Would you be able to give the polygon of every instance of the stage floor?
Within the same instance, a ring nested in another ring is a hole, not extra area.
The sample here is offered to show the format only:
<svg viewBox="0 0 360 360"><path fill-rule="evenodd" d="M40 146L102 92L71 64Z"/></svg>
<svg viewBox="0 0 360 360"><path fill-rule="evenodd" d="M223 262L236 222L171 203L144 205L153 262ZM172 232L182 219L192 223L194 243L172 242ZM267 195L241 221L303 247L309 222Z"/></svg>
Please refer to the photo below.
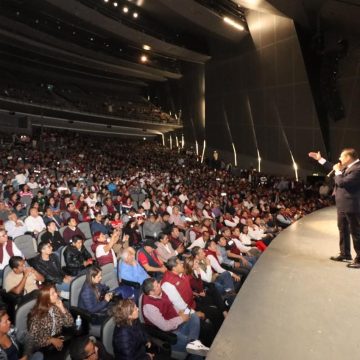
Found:
<svg viewBox="0 0 360 360"><path fill-rule="evenodd" d="M281 233L261 257L249 276L237 297L226 320L220 330L206 359L215 360L312 360L325 359L329 360L356 359L360 357L360 269L348 269L345 263L339 263L328 260L330 256L338 254L338 233L336 225L336 209L332 207L317 211L300 220Z"/></svg>

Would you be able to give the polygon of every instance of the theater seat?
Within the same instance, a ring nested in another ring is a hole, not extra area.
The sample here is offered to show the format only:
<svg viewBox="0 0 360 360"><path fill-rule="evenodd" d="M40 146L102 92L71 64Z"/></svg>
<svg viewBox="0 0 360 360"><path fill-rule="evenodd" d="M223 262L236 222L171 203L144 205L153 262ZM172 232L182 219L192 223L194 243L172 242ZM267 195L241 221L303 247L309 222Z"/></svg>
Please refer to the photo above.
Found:
<svg viewBox="0 0 360 360"><path fill-rule="evenodd" d="M113 344L112 344L114 329L116 325L114 319L110 318L105 321L104 322L101 328L101 340L105 348L108 353L114 356Z"/></svg>

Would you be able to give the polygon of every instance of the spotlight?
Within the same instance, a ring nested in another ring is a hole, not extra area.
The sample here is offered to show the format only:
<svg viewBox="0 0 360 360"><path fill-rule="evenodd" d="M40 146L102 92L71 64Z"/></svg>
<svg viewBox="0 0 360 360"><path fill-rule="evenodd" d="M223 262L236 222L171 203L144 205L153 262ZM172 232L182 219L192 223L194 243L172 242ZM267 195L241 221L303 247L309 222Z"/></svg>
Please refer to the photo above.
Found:
<svg viewBox="0 0 360 360"><path fill-rule="evenodd" d="M144 44L142 48L147 51L150 51L151 49L151 47L150 46L145 44L145 46Z"/></svg>
<svg viewBox="0 0 360 360"><path fill-rule="evenodd" d="M148 57L146 55L142 55L140 59L141 62L146 63L148 61Z"/></svg>
<svg viewBox="0 0 360 360"><path fill-rule="evenodd" d="M136 12L134 12L133 15L134 18L138 18L138 13Z"/></svg>
<svg viewBox="0 0 360 360"><path fill-rule="evenodd" d="M129 8L125 6L124 8L123 6L123 11L124 13L128 13L129 12Z"/></svg>
<svg viewBox="0 0 360 360"><path fill-rule="evenodd" d="M231 19L227 17L225 17L223 18L224 22L225 22L238 30L243 31L244 29L244 27L238 23Z"/></svg>

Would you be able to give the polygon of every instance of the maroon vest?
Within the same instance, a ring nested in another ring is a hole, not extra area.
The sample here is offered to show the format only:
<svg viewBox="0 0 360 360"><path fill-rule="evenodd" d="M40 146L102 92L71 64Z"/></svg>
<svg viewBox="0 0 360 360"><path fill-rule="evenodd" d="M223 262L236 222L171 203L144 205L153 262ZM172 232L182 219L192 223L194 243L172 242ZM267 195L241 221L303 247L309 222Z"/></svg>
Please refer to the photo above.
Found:
<svg viewBox="0 0 360 360"><path fill-rule="evenodd" d="M148 304L154 306L159 309L160 313L161 313L165 320L169 320L179 316L175 309L173 305L167 296L163 291L161 297L162 298L155 298L148 295L144 295L143 297L142 304L142 312L144 315L143 307ZM145 323L147 324L154 325L148 319L144 316Z"/></svg>
<svg viewBox="0 0 360 360"><path fill-rule="evenodd" d="M166 271L162 280L162 283L168 282L176 287L177 290L184 301L190 308L195 309L196 304L195 303L193 296L192 290L190 285L189 278L185 276L180 277L180 276L175 274L171 271Z"/></svg>
<svg viewBox="0 0 360 360"><path fill-rule="evenodd" d="M221 265L217 256L217 255L216 251L213 251L209 249L207 249L203 252L205 252L206 256L211 255L213 255L217 261L220 266L221 266ZM216 273L217 273L215 269L213 267L212 270Z"/></svg>
<svg viewBox="0 0 360 360"><path fill-rule="evenodd" d="M96 259L98 262L100 266L102 266L110 263L113 264L113 258L112 251L110 250L107 255L106 255L100 257L96 257ZM95 255L96 255L96 248L100 245L106 245L106 243L102 243L94 242L91 246L91 248Z"/></svg>
<svg viewBox="0 0 360 360"><path fill-rule="evenodd" d="M11 245L14 243L10 240L8 240L5 248L10 257L14 256L13 250L13 246ZM4 262L3 261L3 245L0 244L0 263Z"/></svg>

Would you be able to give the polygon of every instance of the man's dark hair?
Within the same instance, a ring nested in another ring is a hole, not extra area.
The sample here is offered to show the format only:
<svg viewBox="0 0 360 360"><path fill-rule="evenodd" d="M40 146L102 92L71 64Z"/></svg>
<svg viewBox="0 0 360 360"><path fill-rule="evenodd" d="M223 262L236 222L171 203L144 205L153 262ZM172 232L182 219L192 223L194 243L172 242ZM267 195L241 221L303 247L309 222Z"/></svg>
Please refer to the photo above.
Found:
<svg viewBox="0 0 360 360"><path fill-rule="evenodd" d="M83 336L79 337L74 337L71 342L69 347L69 351L71 359L74 360L83 360L87 359L88 355L85 350L85 348L90 341L91 341L88 335Z"/></svg>
<svg viewBox="0 0 360 360"><path fill-rule="evenodd" d="M169 258L167 262L165 264L166 268L170 271L172 271L174 267L176 267L178 263L178 258L176 256L172 256L174 257Z"/></svg>
<svg viewBox="0 0 360 360"><path fill-rule="evenodd" d="M48 241L41 241L38 246L38 252L41 253L42 249L49 244L51 243Z"/></svg>
<svg viewBox="0 0 360 360"><path fill-rule="evenodd" d="M55 221L54 221L50 220L52 221L47 222L46 227L48 228L51 223L55 223Z"/></svg>
<svg viewBox="0 0 360 360"><path fill-rule="evenodd" d="M148 278L144 280L142 287L144 294L149 295L150 293L154 288L154 282L157 280L154 278Z"/></svg>
<svg viewBox="0 0 360 360"><path fill-rule="evenodd" d="M192 248L191 251L191 255L194 257L196 257L201 249L199 246L196 246Z"/></svg>
<svg viewBox="0 0 360 360"><path fill-rule="evenodd" d="M341 152L345 152L348 155L354 160L357 160L359 157L357 151L353 148L346 148Z"/></svg>
<svg viewBox="0 0 360 360"><path fill-rule="evenodd" d="M23 262L23 258L19 256L12 256L9 260L9 265L11 269L16 269L19 265L22 260Z"/></svg>
<svg viewBox="0 0 360 360"><path fill-rule="evenodd" d="M69 225L70 221L73 219L77 220L73 217L69 217L67 221L67 225Z"/></svg>
<svg viewBox="0 0 360 360"><path fill-rule="evenodd" d="M74 243L75 243L79 240L84 241L83 237L79 235L75 235L71 238L71 242Z"/></svg>

